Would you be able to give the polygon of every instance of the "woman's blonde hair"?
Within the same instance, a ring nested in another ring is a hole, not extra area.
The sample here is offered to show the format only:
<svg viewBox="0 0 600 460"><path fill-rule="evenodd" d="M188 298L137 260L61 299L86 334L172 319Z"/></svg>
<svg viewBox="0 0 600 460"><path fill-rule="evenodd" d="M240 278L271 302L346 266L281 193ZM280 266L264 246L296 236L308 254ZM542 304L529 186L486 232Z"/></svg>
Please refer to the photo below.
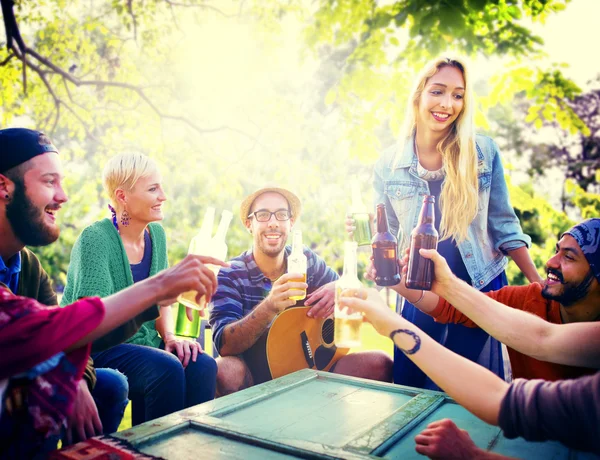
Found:
<svg viewBox="0 0 600 460"><path fill-rule="evenodd" d="M446 176L440 198L441 221L439 226L440 230L440 240L452 237L455 241L460 242L466 240L469 225L475 217L478 211L478 179L477 172L478 162L476 153L473 115L474 109L474 95L472 91L470 80L464 60L456 58L438 58L426 65L416 80L416 84L409 96L407 106L406 114L399 142L398 159L401 154L408 139L415 135L418 110L421 96L429 79L444 67L454 67L461 71L465 84L463 109L454 122L446 137L437 144L437 151L441 154ZM395 168L397 160L393 163Z"/></svg>
<svg viewBox="0 0 600 460"><path fill-rule="evenodd" d="M105 166L103 172L103 185L112 205L116 208L118 204L116 196L116 190L120 188L126 190L132 190L136 183L141 178L146 177L158 170L157 165L153 160L145 155L138 153L122 153L111 158Z"/></svg>

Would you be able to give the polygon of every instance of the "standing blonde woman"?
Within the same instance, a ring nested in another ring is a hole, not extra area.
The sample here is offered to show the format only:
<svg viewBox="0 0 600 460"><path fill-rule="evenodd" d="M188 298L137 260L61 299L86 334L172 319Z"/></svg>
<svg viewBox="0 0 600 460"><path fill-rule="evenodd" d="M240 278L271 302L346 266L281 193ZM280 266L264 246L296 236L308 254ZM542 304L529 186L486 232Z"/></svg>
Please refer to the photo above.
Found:
<svg viewBox="0 0 600 460"><path fill-rule="evenodd" d="M106 218L84 229L73 247L62 304L66 305L84 296L108 296L153 275L168 267L165 231L157 221L163 220L162 205L166 199L161 183L161 176L155 163L149 158L140 154L121 154L112 158L104 168L103 178L104 188L111 202L112 219ZM197 342L187 341L174 336L170 305L176 299L172 299L159 306L150 309L94 343L92 356L97 366L117 369L127 376L133 405L133 425L213 399L216 385L216 364L214 359L204 353ZM126 337L131 337L127 342L99 352L103 342L113 343L125 341Z"/></svg>
<svg viewBox="0 0 600 460"><path fill-rule="evenodd" d="M400 227L408 237L417 223L424 195L435 195L436 226L440 234L439 251L448 262L455 275L482 291L496 290L507 284L505 269L508 255L514 260L530 282L542 282L527 251L532 239L523 233L510 201L499 151L495 142L487 136L475 135L473 117L474 107L470 76L463 61L441 57L425 67L409 97L404 128L398 144L385 151L375 166L374 185L377 203L385 203L391 230L395 235ZM449 349L483 365L503 378L504 374L500 344L480 329L471 329L458 325L438 324L408 301L418 302L421 294L418 290L414 296L407 296L401 315ZM429 389L438 389L404 354L395 349L394 378L396 383Z"/></svg>

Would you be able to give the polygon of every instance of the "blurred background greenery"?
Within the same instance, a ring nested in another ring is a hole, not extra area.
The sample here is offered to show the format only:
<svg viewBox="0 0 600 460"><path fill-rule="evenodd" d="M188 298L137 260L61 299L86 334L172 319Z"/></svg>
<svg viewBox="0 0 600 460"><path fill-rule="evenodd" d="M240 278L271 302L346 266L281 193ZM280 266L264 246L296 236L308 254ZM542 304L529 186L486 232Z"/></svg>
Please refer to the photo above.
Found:
<svg viewBox="0 0 600 460"><path fill-rule="evenodd" d="M580 36L587 17L597 17L599 3L586 0L456 0L335 0L180 0L46 0L2 2L5 13L16 24L0 43L0 126L27 126L47 131L61 150L70 200L59 214L63 234L55 245L34 249L60 290L65 281L71 247L83 227L108 214L100 182L101 170L108 157L124 151L139 151L154 157L161 165L168 198L165 209L170 262L181 260L207 206L237 211L242 197L264 184L279 184L296 190L306 206L301 222L305 240L335 268L340 269L345 214L350 204L350 180L359 180L366 203L372 200L372 167L382 149L395 141L404 112L405 100L416 71L432 57L445 52L467 55L474 64L471 74L479 97L477 119L479 131L492 135L501 146L513 205L533 243L532 256L541 272L559 234L580 218L600 215L599 176L599 81L589 72L582 77L544 43L546 23L561 33L573 56L590 53ZM235 218L227 236L230 257L250 247L250 237ZM511 284L522 284L525 279L511 263L508 272ZM368 259L368 252L360 252L361 272Z"/></svg>

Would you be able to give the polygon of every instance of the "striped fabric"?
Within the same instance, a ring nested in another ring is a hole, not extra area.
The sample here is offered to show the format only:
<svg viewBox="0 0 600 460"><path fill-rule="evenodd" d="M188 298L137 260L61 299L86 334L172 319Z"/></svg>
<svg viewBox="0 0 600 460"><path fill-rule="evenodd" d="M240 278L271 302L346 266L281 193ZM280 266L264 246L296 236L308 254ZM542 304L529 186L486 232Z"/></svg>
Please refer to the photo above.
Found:
<svg viewBox="0 0 600 460"><path fill-rule="evenodd" d="M244 317L255 307L267 297L272 287L272 282L261 271L256 263L251 249L230 261L231 267L221 269L218 275L218 289L212 300L212 304L209 322L213 333L214 346L220 351L222 333L225 326ZM304 245L303 251L307 258L307 281L309 293L330 282L339 279L338 275L334 270L327 266L323 259ZM287 267L287 258L291 252L291 246L285 246L285 263Z"/></svg>

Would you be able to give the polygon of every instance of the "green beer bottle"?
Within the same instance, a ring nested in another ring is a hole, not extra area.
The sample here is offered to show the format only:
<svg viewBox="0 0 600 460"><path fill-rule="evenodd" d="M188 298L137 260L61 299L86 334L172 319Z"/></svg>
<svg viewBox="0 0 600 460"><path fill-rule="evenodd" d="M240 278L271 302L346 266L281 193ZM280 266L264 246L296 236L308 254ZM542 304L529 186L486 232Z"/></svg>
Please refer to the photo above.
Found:
<svg viewBox="0 0 600 460"><path fill-rule="evenodd" d="M189 291L178 296L178 303L172 307L176 310L176 314L175 333L176 336L195 338L199 336L201 319L200 314L200 306L195 301L196 291ZM200 230L190 243L189 254L207 254L211 239L215 212L215 207L207 207ZM187 319L186 312L186 306L194 309L193 314L194 320L191 322Z"/></svg>
<svg viewBox="0 0 600 460"><path fill-rule="evenodd" d="M179 303L174 307L177 311L177 315L175 327L175 335L177 336L195 339L199 337L201 322L200 311L195 309L192 310L193 320L191 323L186 314L186 309L184 305Z"/></svg>
<svg viewBox="0 0 600 460"><path fill-rule="evenodd" d="M357 178L355 177L351 183L352 197L352 202L350 211L351 215L355 222L355 228L353 238L356 243L360 246L371 245L372 234L369 213L366 206L363 203Z"/></svg>

